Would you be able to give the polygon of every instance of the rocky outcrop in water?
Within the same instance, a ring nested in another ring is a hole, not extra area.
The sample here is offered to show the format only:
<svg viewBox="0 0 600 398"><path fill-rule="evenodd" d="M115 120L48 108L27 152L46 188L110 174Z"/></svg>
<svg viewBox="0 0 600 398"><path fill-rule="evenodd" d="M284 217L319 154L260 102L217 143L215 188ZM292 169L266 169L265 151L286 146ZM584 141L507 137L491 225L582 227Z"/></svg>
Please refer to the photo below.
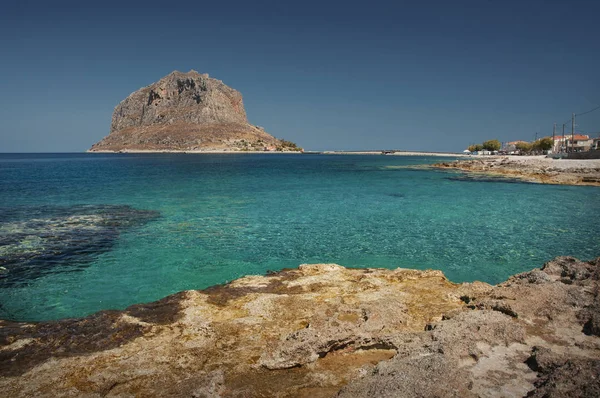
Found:
<svg viewBox="0 0 600 398"><path fill-rule="evenodd" d="M93 145L90 151L186 151L235 150L263 150L267 149L294 150L299 149L287 141L279 140L268 134L260 127L249 124L246 115L241 94L218 80L192 70L186 73L175 71L156 82L131 94L116 107L113 114L110 134L99 142Z"/></svg>
<svg viewBox="0 0 600 398"><path fill-rule="evenodd" d="M0 395L5 396L83 396L302 397L412 397L416 396L463 397L497 396L566 397L600 396L600 292L600 258L584 263L573 258L560 257L538 269L515 276L496 286L480 283L451 284L439 271L348 269L332 264L306 265L265 276L250 276L202 291L185 291L151 304L134 305L123 311L104 311L86 318L40 323L0 322Z"/></svg>
<svg viewBox="0 0 600 398"><path fill-rule="evenodd" d="M551 184L600 186L600 161L596 159L582 160L554 159L539 157L517 157L487 157L469 160L459 160L452 162L445 162L433 165L434 168L465 171L475 176L475 180L488 177L509 179L517 179L527 182Z"/></svg>

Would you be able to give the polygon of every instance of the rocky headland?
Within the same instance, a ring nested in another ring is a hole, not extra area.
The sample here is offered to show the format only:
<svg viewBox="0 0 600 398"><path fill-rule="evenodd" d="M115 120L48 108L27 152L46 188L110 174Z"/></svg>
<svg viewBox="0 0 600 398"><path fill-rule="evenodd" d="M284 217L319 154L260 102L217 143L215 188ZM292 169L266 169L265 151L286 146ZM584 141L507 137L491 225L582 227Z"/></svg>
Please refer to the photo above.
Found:
<svg viewBox="0 0 600 398"><path fill-rule="evenodd" d="M461 160L436 164L432 167L443 169L453 169L468 172L476 175L509 177L531 182L550 184L581 185L600 186L600 159L583 160L565 159L553 159L542 156L486 156L468 160Z"/></svg>
<svg viewBox="0 0 600 398"><path fill-rule="evenodd" d="M301 150L291 142L277 139L264 131L261 127L249 124L240 92L227 86L223 82L192 70L186 73L175 71L156 82L133 93L115 107L109 135L91 147L90 152L127 152L168 151L172 152L215 151L292 151Z"/></svg>
<svg viewBox="0 0 600 398"><path fill-rule="evenodd" d="M250 276L201 291L185 291L148 304L134 305L122 311L104 311L85 318L37 323L0 321L0 395L8 397L53 396L312 397L479 397L484 396L545 397L600 397L600 258L587 262L561 256L538 269L514 276L495 287L481 282L453 284L440 271L349 269L333 264L304 265L263 276Z"/></svg>

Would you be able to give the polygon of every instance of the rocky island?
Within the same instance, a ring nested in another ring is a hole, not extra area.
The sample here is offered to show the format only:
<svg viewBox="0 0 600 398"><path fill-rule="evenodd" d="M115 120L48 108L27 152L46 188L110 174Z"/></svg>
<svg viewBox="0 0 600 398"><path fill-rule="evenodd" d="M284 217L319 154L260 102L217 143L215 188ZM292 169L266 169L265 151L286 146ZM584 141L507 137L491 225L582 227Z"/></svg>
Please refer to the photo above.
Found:
<svg viewBox="0 0 600 398"><path fill-rule="evenodd" d="M600 397L600 258L586 262L562 256L532 271L514 276L495 287L481 282L453 284L440 271L349 269L333 264L304 265L263 276L249 276L201 291L185 291L148 304L134 305L122 311L103 311L84 318L38 323L0 321L0 395L7 397L53 396L310 397L480 397L484 396L541 397Z"/></svg>
<svg viewBox="0 0 600 398"><path fill-rule="evenodd" d="M302 150L291 142L277 139L264 131L261 127L249 124L246 115L241 94L218 80L192 70L186 73L175 71L149 86L137 90L116 106L113 113L110 134L91 147L90 152L110 152L171 151L176 152L207 151L295 151Z"/></svg>

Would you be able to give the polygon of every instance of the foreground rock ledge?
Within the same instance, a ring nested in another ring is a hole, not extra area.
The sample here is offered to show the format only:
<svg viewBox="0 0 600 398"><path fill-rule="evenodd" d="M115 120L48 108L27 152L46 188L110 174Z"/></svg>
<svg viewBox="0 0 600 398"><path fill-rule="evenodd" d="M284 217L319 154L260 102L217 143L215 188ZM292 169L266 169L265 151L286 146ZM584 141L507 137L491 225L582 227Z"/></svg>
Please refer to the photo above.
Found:
<svg viewBox="0 0 600 398"><path fill-rule="evenodd" d="M104 311L82 319L33 324L2 321L0 327L0 396L66 396L309 397L516 396L600 396L600 303L599 294L600 258L584 263L573 258L559 257L538 269L515 276L497 286L480 283L451 284L440 271L348 269L332 264L305 265L266 276L251 276L202 291L189 291L175 294L157 302L129 307L123 311Z"/></svg>

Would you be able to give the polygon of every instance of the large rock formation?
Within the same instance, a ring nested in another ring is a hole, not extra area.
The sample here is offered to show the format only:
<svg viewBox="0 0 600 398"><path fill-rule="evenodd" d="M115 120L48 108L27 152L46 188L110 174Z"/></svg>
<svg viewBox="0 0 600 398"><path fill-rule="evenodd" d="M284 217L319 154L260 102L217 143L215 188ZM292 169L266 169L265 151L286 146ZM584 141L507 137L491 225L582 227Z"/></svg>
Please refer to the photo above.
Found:
<svg viewBox="0 0 600 398"><path fill-rule="evenodd" d="M600 258L586 263L564 256L496 286L480 283L452 284L438 271L348 269L332 264L306 265L265 276L251 276L205 290L181 292L151 304L135 305L123 311L104 311L85 318L33 324L0 321L0 396L12 397L71 396L294 397L459 397L525 396L536 397L600 397Z"/></svg>
<svg viewBox="0 0 600 398"><path fill-rule="evenodd" d="M241 94L218 80L192 70L187 73L175 71L156 82L131 94L116 107L113 114L110 134L92 147L89 151L109 151L146 150L155 151L250 150L260 150L276 148L292 150L288 142L279 140L268 134L261 128L248 123Z"/></svg>

